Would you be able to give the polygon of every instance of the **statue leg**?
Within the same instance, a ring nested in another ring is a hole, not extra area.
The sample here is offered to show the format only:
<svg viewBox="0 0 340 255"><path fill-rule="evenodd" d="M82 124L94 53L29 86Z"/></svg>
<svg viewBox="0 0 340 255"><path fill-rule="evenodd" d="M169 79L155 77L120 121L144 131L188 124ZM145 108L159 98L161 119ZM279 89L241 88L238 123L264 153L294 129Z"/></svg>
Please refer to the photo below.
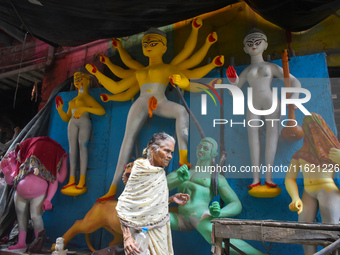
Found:
<svg viewBox="0 0 340 255"><path fill-rule="evenodd" d="M44 229L44 225L42 217L43 213L43 211L42 206L46 196L44 195L31 199L30 204L30 213L31 219L33 223L35 235L37 238L39 231L40 231Z"/></svg>
<svg viewBox="0 0 340 255"><path fill-rule="evenodd" d="M340 203L340 191L338 190L334 190L327 192L327 191L323 189L321 190L320 190L317 196L319 203L320 212L322 220L322 223L335 224L339 224L340 214L340 207L338 206Z"/></svg>
<svg viewBox="0 0 340 255"><path fill-rule="evenodd" d="M267 171L265 175L265 179L267 183L272 184L274 184L272 180L272 167L274 166L274 162L277 149L277 146L279 138L279 122L277 121L266 121L266 134L265 161L267 167ZM267 117L265 118L269 120L272 119L280 119L280 108L278 107L276 111L272 114Z"/></svg>
<svg viewBox="0 0 340 255"><path fill-rule="evenodd" d="M78 127L73 123L73 119L72 118L69 122L68 127L68 132L69 152L70 172L69 183L63 187L63 189L75 185L75 174L77 161L78 153Z"/></svg>
<svg viewBox="0 0 340 255"><path fill-rule="evenodd" d="M314 222L316 218L318 210L318 201L311 196L304 190L303 193L302 198L303 206L303 210L298 217L298 221L301 222ZM313 254L317 252L317 246L313 245L303 245L304 254L307 255Z"/></svg>
<svg viewBox="0 0 340 255"><path fill-rule="evenodd" d="M252 185L258 184L260 181L260 157L261 145L260 147L259 129L260 123L255 123L255 121L252 121L251 124L253 126L247 126L248 135L248 139L250 151L251 161L253 172L253 180ZM252 114L248 109L247 116L247 122L252 119L259 119L259 116Z"/></svg>
<svg viewBox="0 0 340 255"><path fill-rule="evenodd" d="M189 120L189 115L186 110L183 106L177 103L167 100L163 100L158 103L158 106L154 113L159 116L166 118L176 119L176 131L178 143L179 153L180 158L179 161L180 165L186 164L186 165L190 166L190 164L187 157L188 145Z"/></svg>
<svg viewBox="0 0 340 255"><path fill-rule="evenodd" d="M18 239L18 243L15 245L11 246L8 248L9 250L24 249L27 247L26 244L27 224L28 224L29 202L25 199L19 196L16 191L14 196L14 200L16 213L17 217L19 232Z"/></svg>
<svg viewBox="0 0 340 255"><path fill-rule="evenodd" d="M191 224L190 221L183 217L184 216L178 213L170 212L170 225L172 230L181 231L191 231L195 229Z"/></svg>
<svg viewBox="0 0 340 255"><path fill-rule="evenodd" d="M88 160L88 144L91 134L92 127L91 120L88 118L83 118L85 119L81 119L81 123L79 123L79 134L78 139L80 155L80 179L78 184L75 188L82 189L85 185L85 181L87 168Z"/></svg>
<svg viewBox="0 0 340 255"><path fill-rule="evenodd" d="M133 103L130 109L128 114L124 136L119 155L113 180L110 188L107 194L96 200L99 201L104 201L109 199L113 199L116 193L117 188L120 182L122 175L124 171L124 165L127 164L130 158L135 140L139 132L146 120L148 116L148 98L140 97Z"/></svg>

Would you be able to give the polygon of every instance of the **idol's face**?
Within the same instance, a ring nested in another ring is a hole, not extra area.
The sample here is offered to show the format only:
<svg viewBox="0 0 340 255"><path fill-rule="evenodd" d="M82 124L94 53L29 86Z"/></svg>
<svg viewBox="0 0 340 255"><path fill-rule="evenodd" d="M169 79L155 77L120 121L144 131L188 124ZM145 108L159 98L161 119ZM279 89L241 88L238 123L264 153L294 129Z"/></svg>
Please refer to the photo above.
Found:
<svg viewBox="0 0 340 255"><path fill-rule="evenodd" d="M262 37L258 36L253 36L244 42L244 51L251 56L262 54L266 49L268 45L267 41Z"/></svg>
<svg viewBox="0 0 340 255"><path fill-rule="evenodd" d="M203 161L208 160L210 160L212 157L212 144L205 141L203 141L198 145L196 153L198 159Z"/></svg>
<svg viewBox="0 0 340 255"><path fill-rule="evenodd" d="M164 42L158 38L158 36L147 35L143 37L142 44L143 50L143 54L148 57L161 56L165 53L167 48L165 44L164 46Z"/></svg>

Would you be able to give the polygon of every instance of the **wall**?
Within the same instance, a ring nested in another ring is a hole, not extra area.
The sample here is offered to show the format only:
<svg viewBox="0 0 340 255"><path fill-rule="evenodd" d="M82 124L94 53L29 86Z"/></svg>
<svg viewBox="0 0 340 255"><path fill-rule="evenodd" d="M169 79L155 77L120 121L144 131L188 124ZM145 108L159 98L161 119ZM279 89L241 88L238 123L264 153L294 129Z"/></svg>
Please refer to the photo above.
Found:
<svg viewBox="0 0 340 255"><path fill-rule="evenodd" d="M289 46L286 34L287 31L271 23L264 19L255 12L243 1L238 3L230 5L217 11L205 14L200 16L203 20L203 25L200 29L200 36L196 47L200 47L204 42L207 35L215 30L218 36L218 40L211 48L207 56L224 55L226 59L225 67L232 63L230 58L233 57L235 65L245 65L251 63L248 57L243 50L243 39L247 32L254 27L261 29L267 34L269 46L265 53L270 56L272 60L281 59L281 50L292 48L297 56L326 52L327 54L327 66L340 66L340 53L339 49L340 37L340 33L333 33L340 30L340 18L334 14L307 31L295 32L291 34L291 42ZM184 45L186 39L191 29L191 20L186 20L175 24L175 46ZM175 47L175 55L182 48ZM208 57L204 60L208 61Z"/></svg>
<svg viewBox="0 0 340 255"><path fill-rule="evenodd" d="M77 197L70 197L60 193L60 186L52 202L54 206L52 210L44 213L45 225L50 242L54 242L57 237L63 235L77 219L82 219L95 202L97 198L105 194L110 186L124 132L127 114L132 102L115 102L103 103L98 96L106 90L102 89L91 89L91 95L104 106L107 113L103 116L91 115L93 126L91 139L89 143L89 164L87 174L87 193ZM304 105L309 111L320 113L335 133L334 116L327 71L326 59L324 54L312 55L292 58L290 62L290 72L300 79L303 87L311 91L312 99ZM284 187L284 173L274 173L275 181L283 191L280 196L273 198L255 198L248 195L246 187L251 181L251 176L237 176L227 173L226 177L230 185L238 195L243 205L243 210L236 218L243 219L297 221L297 214L287 210L290 199ZM241 127L233 128L225 126L225 135L224 139L228 156L226 164L234 165L238 168L242 165L250 164L246 128ZM210 254L210 246L196 231L186 232L173 231L173 237L175 254ZM147 121L142 129L137 142L133 158L140 156L142 150L153 133L160 131L165 131L174 136L174 121L155 116ZM200 114L200 93L193 94L185 93L185 98L199 120L206 134L218 140L219 127L212 128L211 121L203 118ZM57 141L68 151L67 130L67 124L61 120L56 110L52 109L49 135ZM301 142L289 143L280 139L275 164L287 166L293 153L301 147ZM300 245L291 245L274 243L267 252L278 255L283 254L302 254L302 249ZM96 249L107 247L112 238L111 234L104 230L91 234L90 239ZM191 121L190 132L190 162L196 163L195 149L200 139L196 128ZM68 249L86 248L84 234L79 234L69 244ZM232 103L230 95L225 90L224 94L225 100L225 119L232 119ZM208 118L219 117L219 109L208 102ZM67 102L76 96L76 91L60 93L64 101L65 111L67 106ZM167 171L174 171L178 166L178 155L176 147L175 156ZM175 91L167 91L168 98L173 101L179 101ZM261 251L266 252L261 242L248 242ZM296 115L300 126L304 115L298 110ZM220 77L219 70L210 73L210 77ZM238 74L245 67L243 66L236 67ZM121 183L118 194L122 191L124 185ZM298 185L302 191L301 179ZM278 82L275 86L284 86ZM224 77L225 68L222 72ZM280 65L279 61L274 62Z"/></svg>

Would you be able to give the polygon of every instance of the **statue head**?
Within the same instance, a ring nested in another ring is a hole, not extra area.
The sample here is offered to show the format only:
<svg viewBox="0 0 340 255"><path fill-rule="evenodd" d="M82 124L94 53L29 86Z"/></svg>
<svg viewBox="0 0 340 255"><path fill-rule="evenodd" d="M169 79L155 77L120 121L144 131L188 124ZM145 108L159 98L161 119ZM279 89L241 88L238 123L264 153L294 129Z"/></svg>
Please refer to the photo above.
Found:
<svg viewBox="0 0 340 255"><path fill-rule="evenodd" d="M166 34L160 30L156 28L150 28L150 29L146 31L142 39L142 42L143 52L145 56L153 56L149 54L155 53L153 54L163 54L166 52L167 48L167 43Z"/></svg>
<svg viewBox="0 0 340 255"><path fill-rule="evenodd" d="M260 54L264 53L262 52L267 49L268 45L267 41L267 37L263 31L259 29L255 28L252 28L245 36L243 42L244 46L244 50L247 54L251 55L260 53Z"/></svg>
<svg viewBox="0 0 340 255"><path fill-rule="evenodd" d="M82 87L82 89L88 89L90 84L91 78L91 76L87 74L80 72L75 72L73 78L74 76L74 85L80 92Z"/></svg>
<svg viewBox="0 0 340 255"><path fill-rule="evenodd" d="M206 138L203 138L197 148L197 156L199 160L210 160L218 155L218 145L216 141L212 138L208 137L204 137Z"/></svg>

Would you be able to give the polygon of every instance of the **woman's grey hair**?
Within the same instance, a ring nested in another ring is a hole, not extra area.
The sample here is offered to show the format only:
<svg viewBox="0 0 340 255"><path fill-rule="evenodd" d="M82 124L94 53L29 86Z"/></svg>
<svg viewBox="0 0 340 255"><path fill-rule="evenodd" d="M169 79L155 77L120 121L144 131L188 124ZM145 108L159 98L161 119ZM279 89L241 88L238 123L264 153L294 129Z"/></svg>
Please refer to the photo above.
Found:
<svg viewBox="0 0 340 255"><path fill-rule="evenodd" d="M152 155L152 151L158 152L163 142L168 141L172 141L175 145L175 139L171 136L168 134L164 132L159 132L161 133L156 133L152 136L147 145L146 152L147 158L150 159Z"/></svg>

